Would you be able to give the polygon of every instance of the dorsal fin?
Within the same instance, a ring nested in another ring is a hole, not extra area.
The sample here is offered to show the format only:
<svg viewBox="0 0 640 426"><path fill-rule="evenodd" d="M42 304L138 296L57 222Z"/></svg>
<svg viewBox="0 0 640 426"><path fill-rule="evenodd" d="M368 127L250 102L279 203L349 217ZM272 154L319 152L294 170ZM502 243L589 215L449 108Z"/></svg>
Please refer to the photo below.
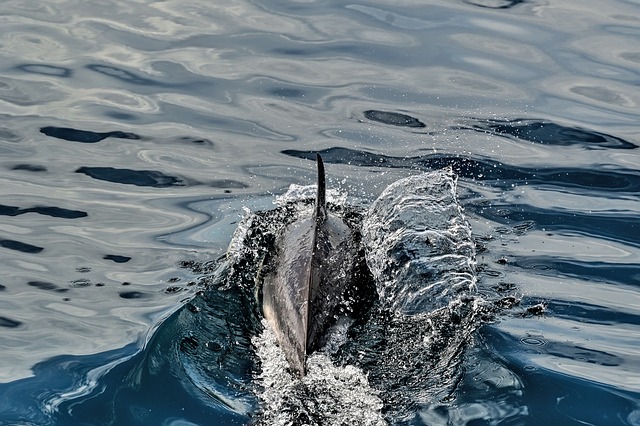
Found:
<svg viewBox="0 0 640 426"><path fill-rule="evenodd" d="M319 243L319 230L325 222L327 217L326 206L326 189L324 165L319 152L316 157L317 165L317 191L315 209L313 221L313 233L311 249L311 258L309 264L309 271L307 279L305 307L306 311L304 340L302 348L303 352L299 375L304 376L306 371L305 360L308 352L312 343L311 329L310 325L313 320L313 302L315 298L314 292L318 291L318 286L322 278L322 263L324 254Z"/></svg>
<svg viewBox="0 0 640 426"><path fill-rule="evenodd" d="M318 152L317 154L317 166L318 174L317 191L315 211L315 217L316 223L320 223L324 222L327 216L326 209L326 192L325 175L324 166L322 158Z"/></svg>

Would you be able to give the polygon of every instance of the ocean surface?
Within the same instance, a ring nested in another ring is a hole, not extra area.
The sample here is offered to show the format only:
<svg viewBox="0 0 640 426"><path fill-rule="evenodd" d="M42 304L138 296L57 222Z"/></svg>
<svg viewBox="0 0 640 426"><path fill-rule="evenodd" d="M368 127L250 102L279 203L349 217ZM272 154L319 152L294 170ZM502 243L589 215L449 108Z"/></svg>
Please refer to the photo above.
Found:
<svg viewBox="0 0 640 426"><path fill-rule="evenodd" d="M286 424L274 411L301 414L293 424L314 424L331 403L291 407L264 390L270 373L275 387L286 373L243 287L222 285L228 272L221 258L251 211L277 222L277 199L292 186L315 183L315 152L323 154L329 187L341 194L340 204L366 212L387 186L403 178L449 167L457 177L457 197L475 244L475 289L466 295L488 310L435 311L424 317L384 321L381 312L356 325L334 358L312 358L312 367L334 379L321 394L317 383L307 382L301 399L345 398L346 418L334 424L487 425L640 425L640 3L636 0L454 0L235 2L184 0L118 2L3 0L0 5L0 425L203 425ZM436 333L446 344L428 346ZM377 353L372 341L388 344Z"/></svg>

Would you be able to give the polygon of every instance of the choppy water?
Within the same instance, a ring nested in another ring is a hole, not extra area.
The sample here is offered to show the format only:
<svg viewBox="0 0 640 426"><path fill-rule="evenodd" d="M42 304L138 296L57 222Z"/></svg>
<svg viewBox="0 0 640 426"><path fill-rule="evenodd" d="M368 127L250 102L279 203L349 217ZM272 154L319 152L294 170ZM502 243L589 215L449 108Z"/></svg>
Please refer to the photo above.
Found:
<svg viewBox="0 0 640 426"><path fill-rule="evenodd" d="M255 357L241 350L260 329L238 303L242 295L220 291L191 300L206 272L179 267L182 261L204 262L218 258L226 249L246 206L254 211L273 208L273 198L293 184L313 182L315 150L323 153L330 185L348 193L352 203L368 206L388 184L408 175L449 166L458 174L458 195L476 240L478 292L490 301L514 296L522 301L479 328L459 358L460 377L451 389L418 409L410 424L640 424L640 200L639 144L640 5L633 1L544 2L540 1L468 0L420 2L237 2L232 5L193 1L137 2L5 1L0 4L0 192L0 382L0 424L246 424L258 403L249 391ZM213 367L197 355L204 347L222 361ZM194 322L190 311L207 312L207 321Z"/></svg>

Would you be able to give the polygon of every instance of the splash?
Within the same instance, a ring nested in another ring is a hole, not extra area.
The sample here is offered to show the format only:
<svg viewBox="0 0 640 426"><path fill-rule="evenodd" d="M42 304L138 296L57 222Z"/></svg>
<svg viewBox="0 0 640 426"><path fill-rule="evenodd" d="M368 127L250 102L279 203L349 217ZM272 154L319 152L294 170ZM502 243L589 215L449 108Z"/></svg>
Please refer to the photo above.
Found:
<svg viewBox="0 0 640 426"><path fill-rule="evenodd" d="M475 246L471 236L471 229L456 198L456 180L450 168L399 180L388 187L373 204L365 216L363 227L363 240L366 247L367 262L376 282L383 305L393 311L408 315L433 311L455 301L459 297L474 290L476 282L475 265Z"/></svg>
<svg viewBox="0 0 640 426"><path fill-rule="evenodd" d="M351 295L353 301L370 301L349 320L337 323L321 352L310 355L307 361L308 374L301 380L292 374L271 330L263 324L262 331L251 338L257 361L254 392L260 401L260 408L253 421L261 425L337 425L346 424L379 425L412 420L422 408L430 404L449 400L461 376L460 363L464 352L480 322L482 301L475 293L475 245L471 237L471 230L456 196L456 179L450 168L403 179L389 186L367 210L346 203L346 194L333 195L332 209L346 220L358 236L363 266L370 282ZM241 286L254 304L255 279L274 248L275 236L290 223L311 210L316 187L293 185L286 194L277 199L275 209L269 211L247 212L230 246L230 273L226 288ZM255 305L255 313L259 317L259 306Z"/></svg>
<svg viewBox="0 0 640 426"><path fill-rule="evenodd" d="M263 320L264 332L252 339L257 355L262 361L262 372L256 377L261 385L257 395L263 403L264 408L257 425L309 425L336 426L348 424L362 426L382 426L387 424L381 414L383 403L376 391L369 385L367 377L362 370L352 365L336 366L326 353L315 353L307 359L307 375L302 379L298 379L291 373L283 352L277 345L275 335Z"/></svg>
<svg viewBox="0 0 640 426"><path fill-rule="evenodd" d="M369 268L373 276L379 300L368 321L354 328L349 339L342 348L338 357L344 365L357 365L368 373L370 382L385 403L385 417L391 421L411 421L423 407L436 401L448 401L461 377L460 365L463 354L480 322L483 302L474 292L476 285L475 260L475 245L471 237L471 230L456 196L456 180L450 168L399 180L388 187L369 208L362 223L362 239Z"/></svg>
<svg viewBox="0 0 640 426"><path fill-rule="evenodd" d="M290 203L295 203L306 200L306 201L311 202L316 199L317 185L309 185L303 186L295 184L292 184L285 194L276 197L274 202L279 208ZM342 206L346 205L348 193L334 188L327 188L326 193L326 198L327 202Z"/></svg>

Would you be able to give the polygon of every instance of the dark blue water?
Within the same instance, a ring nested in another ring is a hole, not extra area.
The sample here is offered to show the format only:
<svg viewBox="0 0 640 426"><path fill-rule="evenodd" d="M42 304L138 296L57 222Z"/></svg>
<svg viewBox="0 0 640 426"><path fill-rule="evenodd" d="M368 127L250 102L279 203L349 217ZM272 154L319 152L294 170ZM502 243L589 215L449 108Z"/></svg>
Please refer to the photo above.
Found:
<svg viewBox="0 0 640 426"><path fill-rule="evenodd" d="M323 153L330 186L348 192L348 202L366 207L391 183L405 176L450 166L458 176L458 195L476 242L478 297L504 304L478 320L448 369L422 371L433 399L409 406L402 418L394 417L394 401L382 401L387 422L414 424L640 425L640 131L640 4L622 0L557 3L534 1L469 0L383 3L308 2L215 4L197 1L121 3L5 1L0 4L0 160L0 424L118 424L165 425L248 424L263 408L254 388L259 363L251 339L262 331L246 293L228 288L221 291L213 262L225 253L246 206L253 211L274 209L273 200L291 185L313 183L315 151ZM451 373L451 381L430 380L443 371Z"/></svg>

